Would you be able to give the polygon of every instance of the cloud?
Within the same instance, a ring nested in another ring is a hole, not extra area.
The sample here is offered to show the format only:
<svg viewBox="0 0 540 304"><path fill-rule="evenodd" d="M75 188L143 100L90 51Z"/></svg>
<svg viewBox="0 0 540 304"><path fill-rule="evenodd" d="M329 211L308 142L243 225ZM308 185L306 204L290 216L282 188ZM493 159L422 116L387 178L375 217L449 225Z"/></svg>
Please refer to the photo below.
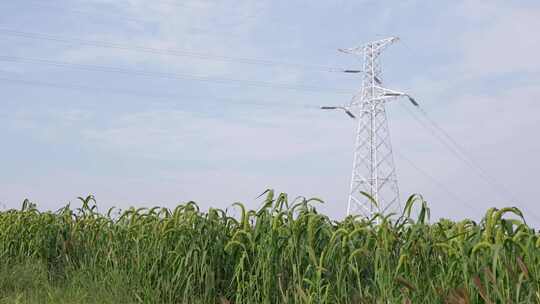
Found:
<svg viewBox="0 0 540 304"><path fill-rule="evenodd" d="M374 1L341 1L337 4L260 1L158 1L82 0L70 3L72 8L96 12L97 24L82 23L76 28L62 29L66 36L161 48L183 49L224 56L285 59L295 61L342 62L344 66L352 65L352 58L336 56L332 48L364 42L390 29L401 30L411 38L414 56L392 62L392 58L400 58L398 47L384 58L387 80L404 71L398 78L409 79L410 75L425 74L405 84L398 83L389 87L410 91L436 121L461 143L487 172L516 193L519 199L532 201L540 195L531 174L539 170L535 155L540 149L536 137L539 90L537 86L539 62L536 57L540 50L539 39L532 33L539 25L538 5L498 1L465 1L447 4L412 1L394 6ZM84 170L74 174L62 161L55 172L31 171L35 176L24 182L6 183L12 195L30 192L36 199L46 197L53 203L93 190L103 204L173 203L177 200L192 199L213 205L236 200L250 200L267 187L307 195L316 195L328 200L327 209L331 214L342 215L346 204L355 126L340 113L324 113L290 107L289 104L344 104L347 98L301 92L238 89L215 92L213 86L196 86L191 83L150 81L99 74L100 80L115 87L123 84L160 94L164 91L255 100L261 107L238 102L209 103L210 99L198 98L197 106L205 106L203 111L190 111L189 99L173 98L168 107L155 105L142 96L137 104L130 98L95 98L91 95L51 94L48 100L56 100L56 107L12 105L21 111L8 117L19 138L36 137L61 150L76 145L70 152L91 155L72 166ZM8 52L27 54L39 50L37 57L57 57L66 61L213 76L233 75L237 78L296 83L311 79L319 83L346 82L357 87L357 79L281 68L252 67L227 61L204 60L80 46L60 47L44 52L45 47L26 48L10 44ZM495 203L504 203L494 192L405 115L393 110L399 105L390 104L390 126L395 150L406 155L448 188L483 210ZM459 218L471 214L467 209L396 156L403 195L418 191L426 194L435 214ZM32 76L57 78L91 84L90 73L40 74L32 66ZM12 93L18 100L32 92L38 96L38 89ZM49 23L44 32L59 30ZM272 108L266 100L282 101ZM96 105L90 109L80 106L86 103Z"/></svg>
<svg viewBox="0 0 540 304"><path fill-rule="evenodd" d="M255 16L264 12L265 2L235 1L234 5L224 1L185 1L179 2L169 1L152 2L141 0L125 1L93 0L91 1L79 1L79 6L94 9L98 12L107 9L117 15L137 20L137 22L118 22L125 26L114 25L102 20L106 26L94 27L92 31L83 34L81 39L102 41L167 50L185 50L197 53L227 57L227 55L251 57L258 52L258 48L246 42L255 34L258 23ZM123 63L132 66L151 66L170 69L174 68L201 75L226 75L233 69L238 69L238 64L217 60L201 60L194 56L177 57L126 51L120 51L102 48L79 46L60 53L58 57L75 62L96 63ZM249 66L240 67L249 73Z"/></svg>
<svg viewBox="0 0 540 304"><path fill-rule="evenodd" d="M227 119L216 117L210 117L172 109L137 112L119 115L109 126L84 129L83 138L90 146L96 146L105 150L135 154L155 159L172 159L185 153L196 154L198 158L217 160L244 160L265 161L295 158L316 151L324 151L332 142L334 129L323 125L310 123L309 119L317 119L320 115L303 113L296 111L289 113L271 113L264 108L260 110L252 109L251 113L253 118L241 120ZM324 142L316 138L327 138Z"/></svg>
<svg viewBox="0 0 540 304"><path fill-rule="evenodd" d="M537 58L540 51L540 40L533 29L540 28L540 5L530 6L504 1L465 1L461 9L462 14L471 25L464 33L459 41L463 58L460 64L466 77L489 77L509 73L538 73L540 62Z"/></svg>

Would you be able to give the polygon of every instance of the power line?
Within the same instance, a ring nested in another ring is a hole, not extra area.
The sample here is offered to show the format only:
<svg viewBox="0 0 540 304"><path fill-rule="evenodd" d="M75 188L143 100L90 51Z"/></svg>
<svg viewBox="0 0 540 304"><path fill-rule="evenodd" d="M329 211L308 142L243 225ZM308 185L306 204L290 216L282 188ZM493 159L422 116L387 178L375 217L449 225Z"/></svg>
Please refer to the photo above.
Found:
<svg viewBox="0 0 540 304"><path fill-rule="evenodd" d="M441 131L438 129L433 127L432 125L421 119L411 110L407 107L405 107L408 113L425 129L430 133L442 144L446 147L449 152L462 162L470 169L476 172L477 171L476 166L472 165L467 157L463 155L460 151L439 133L437 133ZM491 181L483 174L477 172L480 178L490 186L492 186ZM501 195L500 191L498 195ZM501 190L497 189L499 191Z"/></svg>
<svg viewBox="0 0 540 304"><path fill-rule="evenodd" d="M405 106L405 108L410 115L444 145L454 156L460 160L480 177L483 181L497 192L501 198L508 199L515 201L518 201L513 194L502 185L496 182L496 179L492 178L466 151L454 138L429 116L427 112L420 106L415 107L424 119L422 120L411 110ZM410 56L414 54L413 50L406 44L404 44Z"/></svg>
<svg viewBox="0 0 540 304"><path fill-rule="evenodd" d="M429 125L424 121L419 118L410 108L410 107L404 104L401 104L402 106L411 116L415 120L427 131L438 140L443 145L447 148L450 153L463 162L468 166L469 166L468 162L459 152L455 150L455 148L446 141Z"/></svg>
<svg viewBox="0 0 540 304"><path fill-rule="evenodd" d="M4 77L0 77L0 81L12 83L18 85L29 86L33 87L38 86L56 89L70 90L86 92L101 93L108 93L131 96L138 97L146 97L165 100L173 102L177 102L177 98L180 97L196 99L201 99L218 101L233 102L236 104L246 104L265 107L285 107L289 108L296 107L319 109L317 107L305 104L298 104L272 101L260 102L249 100L223 98L183 95L172 94L166 95L139 91L120 89L91 86L80 84L58 83L32 80L18 79Z"/></svg>
<svg viewBox="0 0 540 304"><path fill-rule="evenodd" d="M153 72L141 70L135 70L109 66L97 65L81 64L43 59L11 56L0 56L0 61L19 63L30 63L46 65L63 68L69 68L90 71L119 73L129 75L150 77L166 79L170 79L189 80L205 82L211 82L223 84L233 84L267 88L273 88L300 91L325 92L331 91L336 94L350 94L344 90L328 88L324 88L312 86L297 86L281 83L276 83L261 81L223 78L212 78L207 76L188 74L184 74L160 72Z"/></svg>
<svg viewBox="0 0 540 304"><path fill-rule="evenodd" d="M454 147L468 162L472 167L476 169L478 176L482 177L493 189L506 196L510 199L517 203L519 202L513 193L510 192L504 185L500 184L483 169L472 157L468 155L467 151L446 131L434 120L428 115L426 111L419 107L418 109L425 119L432 125L434 129L438 130ZM529 211L532 217L540 221L540 217L533 212Z"/></svg>
<svg viewBox="0 0 540 304"><path fill-rule="evenodd" d="M27 39L41 40L64 43L71 44L75 44L113 49L124 50L179 57L185 57L208 60L239 63L253 65L258 65L272 67L284 67L308 70L316 70L328 72L343 72L347 69L318 65L314 65L285 62L263 59L250 58L215 55L184 50L176 49L164 49L123 44L93 40L86 40L74 38L69 38L46 34L27 32L9 29L0 28L0 34Z"/></svg>
<svg viewBox="0 0 540 304"><path fill-rule="evenodd" d="M516 200L503 185L500 185L491 177L489 175L482 167L475 162L473 158L469 156L469 155L466 151L455 139L428 115L426 111L419 107L418 106L418 110L428 122L432 125L434 129L438 130L440 134L442 134L454 147L471 165L471 166L475 167L479 174L485 176L483 177L491 183L493 187L498 188L504 189L507 194L511 196L511 199Z"/></svg>
<svg viewBox="0 0 540 304"><path fill-rule="evenodd" d="M69 9L63 6L57 4L45 3L33 0L26 0L23 4L53 8L72 12L81 14L85 14L95 16L95 12L85 10L75 9ZM177 2L175 1L162 1L152 1L151 4L153 5L157 4L157 5L173 7L181 7L191 9L195 9L200 2L196 2L197 4L195 5ZM113 14L107 13L110 17L114 17L118 19L124 19L129 21L133 21L141 23L145 23L150 22L147 20L128 17L118 14ZM117 6L129 7L131 5L123 4L115 1L114 5Z"/></svg>
<svg viewBox="0 0 540 304"><path fill-rule="evenodd" d="M39 1L26 0L23 4L56 9L57 9L78 14L87 15L92 17L96 17L95 12L85 10L75 9L66 8L65 6L57 5L49 3L37 2ZM141 19L124 16L125 15L106 13L107 14L99 13L108 17L112 17L116 19L142 24L146 24L151 21Z"/></svg>
<svg viewBox="0 0 540 304"><path fill-rule="evenodd" d="M23 4L62 10L68 12L96 17L96 11L91 11L78 9L68 8L65 6L52 3L44 3L40 1L30 0L26 0ZM112 18L143 24L150 22L150 20L143 19L130 17L120 14L116 14L108 12L107 13L99 12L100 15L104 15L106 17L114 17ZM176 7L195 8L191 5L187 5L183 3L168 1L153 1L152 4L155 4ZM115 1L114 5L128 7L127 3L122 4Z"/></svg>
<svg viewBox="0 0 540 304"><path fill-rule="evenodd" d="M475 172L477 176L481 178L484 182L497 192L500 197L518 202L516 198L505 186L500 184L492 177L476 162L456 140L427 114L427 113L422 107L417 107L422 116L428 123L422 120L406 107L408 113L419 123L423 126L442 143L448 148L450 152L464 163ZM405 43L402 45L404 45L411 58L416 56L415 51ZM540 222L540 217L532 212L528 213L535 219Z"/></svg>
<svg viewBox="0 0 540 304"><path fill-rule="evenodd" d="M508 191L503 187L495 182L493 178L488 175L472 158L467 155L463 148L458 144L456 140L451 137L448 132L447 132L428 116L426 112L418 106L417 108L425 120L422 120L407 107L406 108L407 110L416 121L418 122L435 137L457 158L463 162L468 167L478 175L482 180L499 193L500 196L506 198L516 201L510 193L504 193Z"/></svg>
<svg viewBox="0 0 540 304"><path fill-rule="evenodd" d="M27 0L23 3L26 5L30 5L48 8L53 9L58 9L63 11L77 14L86 15L93 18L98 17L96 13L101 16L107 18L113 18L116 20L124 20L129 22L136 23L143 25L153 22L158 22L155 20L145 19L130 17L120 14L110 13L108 10L106 13L86 10L68 8L57 4L45 3L37 1L31 0ZM158 4L159 5L173 7L181 7L189 9L195 9L196 6L188 4L176 2L158 1L153 1L152 5ZM113 5L118 7L121 6L128 8L130 6L125 4L127 3L122 4L116 1ZM254 17L254 15L249 15L247 16L243 16L245 19ZM200 30L201 28L191 26L190 28ZM160 16L164 18L166 17Z"/></svg>
<svg viewBox="0 0 540 304"><path fill-rule="evenodd" d="M457 201L474 212L479 212L473 205L459 197L459 196L452 191L447 188L444 184L440 182L436 179L429 173L418 166L410 159L397 151L393 152L399 157L404 160L413 168L423 175L427 179L442 190L448 195Z"/></svg>
<svg viewBox="0 0 540 304"><path fill-rule="evenodd" d="M409 108L405 106L408 113L446 147L454 156L460 160L489 186L498 193L500 197L512 200L516 203L518 203L518 201L504 186L500 185L479 166L466 152L458 143L454 138L432 119L427 114L427 112L419 107L417 107L420 112L426 121L422 120L413 113ZM529 211L529 215L540 222L540 217L534 213Z"/></svg>

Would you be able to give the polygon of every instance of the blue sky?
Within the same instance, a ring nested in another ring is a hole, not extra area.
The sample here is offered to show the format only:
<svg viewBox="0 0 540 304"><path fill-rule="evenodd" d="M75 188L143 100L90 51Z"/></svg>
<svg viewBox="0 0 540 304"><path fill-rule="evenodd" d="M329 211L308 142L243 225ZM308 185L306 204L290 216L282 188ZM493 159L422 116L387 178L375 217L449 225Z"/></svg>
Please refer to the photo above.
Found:
<svg viewBox="0 0 540 304"><path fill-rule="evenodd" d="M210 206L226 208L238 200L255 209L261 203L254 198L268 187L295 195L317 196L328 202L321 208L335 218L343 216L346 211L355 123L340 114L316 110L321 104L347 104L361 83L358 76L325 71L311 66L359 68L362 63L356 58L335 52L337 48L351 47L388 36L399 36L402 40L388 49L382 58L386 86L412 93L434 120L456 139L483 170L507 190L495 191L441 145L397 103L388 105L389 119L402 198L419 191L429 201L434 217L477 218L489 207L518 206L528 213L531 222L540 223L539 189L537 185L540 119L539 52L540 4L536 1L242 1L118 0L73 0L35 1L26 0L0 2L0 136L2 143L0 169L0 204L5 208L18 207L25 197L46 209L56 209L79 196L94 194L102 208L162 205L172 207L180 201L196 200L204 209ZM32 62L13 62L13 57L147 71L153 74L106 72ZM136 51L134 46L209 54L212 60L189 56L174 56ZM114 43L133 47L128 50L73 43L76 39ZM9 30L64 38L72 43L19 37ZM259 59L303 65L247 64L234 61L230 57ZM444 187L425 177L399 155L405 156ZM176 77L159 77L159 73L170 73ZM194 76L212 80L199 82Z"/></svg>

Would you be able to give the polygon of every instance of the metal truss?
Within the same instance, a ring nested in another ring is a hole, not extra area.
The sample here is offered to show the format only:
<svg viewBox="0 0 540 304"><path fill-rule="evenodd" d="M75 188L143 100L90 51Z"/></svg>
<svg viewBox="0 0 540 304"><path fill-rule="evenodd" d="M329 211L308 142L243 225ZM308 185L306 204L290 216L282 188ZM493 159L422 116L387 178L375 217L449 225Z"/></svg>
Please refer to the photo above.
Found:
<svg viewBox="0 0 540 304"><path fill-rule="evenodd" d="M383 87L382 70L379 57L386 47L399 40L396 36L386 39L375 41L359 47L348 49L338 49L342 52L363 57L363 78L361 91L352 98L350 104L342 107L321 107L325 109L343 109L350 117L358 118L358 122L350 188L348 199L347 215L359 214L370 217L377 213L386 214L400 210L400 198L397 178L393 155L390 135L385 107L387 102L402 96L408 97L412 103L416 104L415 100L405 93L392 90ZM363 192L368 194L376 201L375 205Z"/></svg>

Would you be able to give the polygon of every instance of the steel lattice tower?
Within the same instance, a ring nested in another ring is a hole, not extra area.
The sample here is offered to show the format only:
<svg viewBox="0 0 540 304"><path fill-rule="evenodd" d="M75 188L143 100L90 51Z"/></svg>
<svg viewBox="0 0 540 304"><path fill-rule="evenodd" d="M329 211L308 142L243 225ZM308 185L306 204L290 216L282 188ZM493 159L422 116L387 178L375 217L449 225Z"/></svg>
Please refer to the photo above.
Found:
<svg viewBox="0 0 540 304"><path fill-rule="evenodd" d="M397 37L378 40L356 48L346 49L340 49L341 52L364 57L363 71L348 70L343 72L359 72L363 73L362 87L360 93L354 96L349 105L341 107L320 107L324 109L343 109L351 118L358 118L358 123L350 189L348 200L347 214L358 214L370 216L378 212L387 213L399 210L400 206L399 190L392 150L390 135L385 107L387 102L401 96L406 96L413 104L417 104L410 96L404 93L387 89L382 86L382 70L379 57L386 47L399 40ZM373 204L363 192L367 193L376 201L377 205Z"/></svg>

